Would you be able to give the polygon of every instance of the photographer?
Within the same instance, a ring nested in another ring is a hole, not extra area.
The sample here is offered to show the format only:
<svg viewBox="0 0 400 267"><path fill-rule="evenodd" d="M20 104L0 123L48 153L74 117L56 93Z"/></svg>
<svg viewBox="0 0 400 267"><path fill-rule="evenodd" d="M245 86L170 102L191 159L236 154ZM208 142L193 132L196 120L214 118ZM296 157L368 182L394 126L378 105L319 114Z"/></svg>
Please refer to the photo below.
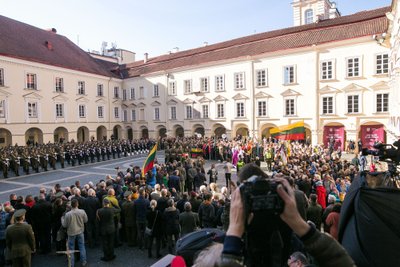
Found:
<svg viewBox="0 0 400 267"><path fill-rule="evenodd" d="M280 218L284 221L303 242L306 250L314 257L317 262L324 266L354 266L353 261L341 245L329 236L317 231L313 225L305 222L301 217L296 207L296 202L294 192L287 180L281 176L272 180L278 184L277 191L284 203L284 211L280 214ZM230 223L224 243L224 247L221 260L221 266L240 266L249 259L243 259L243 255L244 244L241 238L245 232L246 227L244 207L241 194L240 189L236 189L232 194L230 214Z"/></svg>

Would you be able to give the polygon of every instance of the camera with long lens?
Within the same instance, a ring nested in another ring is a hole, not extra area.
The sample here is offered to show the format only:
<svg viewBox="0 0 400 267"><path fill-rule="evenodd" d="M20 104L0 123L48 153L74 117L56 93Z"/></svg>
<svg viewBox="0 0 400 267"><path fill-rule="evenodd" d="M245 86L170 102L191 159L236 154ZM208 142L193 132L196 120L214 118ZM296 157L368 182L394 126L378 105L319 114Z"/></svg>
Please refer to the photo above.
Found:
<svg viewBox="0 0 400 267"><path fill-rule="evenodd" d="M281 219L279 215L284 211L284 202L276 191L279 184L265 176L252 176L241 184L240 189L246 217L246 226L244 238L245 242L245 264L250 267L255 266L283 266L289 256L291 235L292 231Z"/></svg>
<svg viewBox="0 0 400 267"><path fill-rule="evenodd" d="M278 184L270 179L265 179L264 177L256 176L252 176L240 186L240 190L244 204L246 213L246 217L248 217L248 213L261 212L272 215L278 215L282 213L284 208L284 202L280 197L277 192L277 188Z"/></svg>

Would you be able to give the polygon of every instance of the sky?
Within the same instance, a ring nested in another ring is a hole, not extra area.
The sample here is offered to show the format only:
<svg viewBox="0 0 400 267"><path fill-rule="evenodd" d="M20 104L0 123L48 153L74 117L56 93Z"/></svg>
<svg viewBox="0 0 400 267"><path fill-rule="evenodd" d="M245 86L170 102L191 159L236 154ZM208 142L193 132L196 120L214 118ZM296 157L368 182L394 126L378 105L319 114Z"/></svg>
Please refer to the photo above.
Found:
<svg viewBox="0 0 400 267"><path fill-rule="evenodd" d="M291 0L115 0L111 1L99 0L0 0L0 14L7 17L44 29L55 28L57 33L67 37L86 51L100 51L102 42L107 42L109 49L114 42L117 47L131 51L136 53L136 59L142 59L145 52L151 57L165 54L177 47L180 51L203 46L205 42L212 44L257 33L293 26ZM338 8L342 15L346 15L390 5L393 0L336 0Z"/></svg>

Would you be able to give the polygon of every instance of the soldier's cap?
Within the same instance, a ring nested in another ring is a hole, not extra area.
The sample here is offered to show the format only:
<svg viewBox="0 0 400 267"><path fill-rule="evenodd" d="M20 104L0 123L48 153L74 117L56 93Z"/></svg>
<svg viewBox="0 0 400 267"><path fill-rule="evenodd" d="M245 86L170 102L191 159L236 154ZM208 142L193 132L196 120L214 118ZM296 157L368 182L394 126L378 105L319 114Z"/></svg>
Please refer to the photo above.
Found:
<svg viewBox="0 0 400 267"><path fill-rule="evenodd" d="M21 217L26 214L26 210L24 209L19 209L14 212L14 217L17 218Z"/></svg>
<svg viewBox="0 0 400 267"><path fill-rule="evenodd" d="M128 191L130 190L126 191L124 194L124 197L127 197L133 194L132 191Z"/></svg>
<svg viewBox="0 0 400 267"><path fill-rule="evenodd" d="M56 193L55 196L57 198L59 198L63 196L65 194L61 191L60 191Z"/></svg>

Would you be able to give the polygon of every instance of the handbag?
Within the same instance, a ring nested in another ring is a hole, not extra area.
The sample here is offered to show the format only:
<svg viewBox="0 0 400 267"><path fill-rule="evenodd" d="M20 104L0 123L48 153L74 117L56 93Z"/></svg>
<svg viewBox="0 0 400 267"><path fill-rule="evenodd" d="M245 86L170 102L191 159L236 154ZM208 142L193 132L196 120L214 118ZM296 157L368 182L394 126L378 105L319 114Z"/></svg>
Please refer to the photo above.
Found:
<svg viewBox="0 0 400 267"><path fill-rule="evenodd" d="M146 226L145 231L145 235L150 236L152 236L155 223L157 218L158 212L157 210L156 214L152 227L153 228L150 228Z"/></svg>

